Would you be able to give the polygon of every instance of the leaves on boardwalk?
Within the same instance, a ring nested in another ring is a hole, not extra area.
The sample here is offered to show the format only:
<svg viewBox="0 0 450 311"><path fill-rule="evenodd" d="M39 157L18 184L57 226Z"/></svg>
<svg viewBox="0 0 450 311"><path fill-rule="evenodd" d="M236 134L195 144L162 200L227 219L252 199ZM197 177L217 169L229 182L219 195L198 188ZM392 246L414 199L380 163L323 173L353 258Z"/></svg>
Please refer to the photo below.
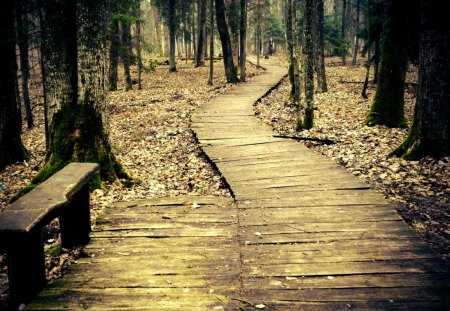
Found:
<svg viewBox="0 0 450 311"><path fill-rule="evenodd" d="M375 86L370 84L368 101L360 97L362 83L342 83L347 82L363 81L365 70L361 67L327 67L329 93L315 94L315 127L309 131L295 132L295 107L289 100L289 83L286 79L278 89L273 92L256 106L256 114L282 135L328 139L335 140L338 144L328 145L311 142L304 142L307 146L325 155L345 167L353 174L369 182L371 187L383 193L397 208L402 217L445 258L450 259L450 231L448 225L450 221L450 156L439 159L425 158L419 161L408 161L388 156L391 151L402 143L408 133L408 129L392 129L380 126L368 127L363 124L375 93ZM408 88L405 95L406 115L410 125L412 121L415 98L414 89ZM413 82L417 79L416 71L408 72L408 80Z"/></svg>

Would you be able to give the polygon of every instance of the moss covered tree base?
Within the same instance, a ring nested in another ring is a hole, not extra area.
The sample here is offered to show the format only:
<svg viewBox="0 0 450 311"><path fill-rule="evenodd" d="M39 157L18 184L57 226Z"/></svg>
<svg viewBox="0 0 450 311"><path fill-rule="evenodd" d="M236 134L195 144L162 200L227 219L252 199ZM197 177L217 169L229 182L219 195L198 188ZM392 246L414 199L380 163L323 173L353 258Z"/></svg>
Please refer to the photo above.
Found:
<svg viewBox="0 0 450 311"><path fill-rule="evenodd" d="M66 107L55 113L51 130L50 145L46 158L46 163L29 185L16 196L12 200L16 199L22 195L32 190L35 186L44 181L69 163L74 162L88 162L100 164L100 176L93 180L91 184L91 189L102 188L102 181L114 181L119 178L124 179L130 179L122 166L116 159L112 151L106 134L103 129L102 120L100 116L93 108L86 105L79 105L76 107Z"/></svg>
<svg viewBox="0 0 450 311"><path fill-rule="evenodd" d="M410 132L408 138L397 148L389 155L394 156L401 157L407 160L418 160L428 155L433 157L438 158L444 155L450 155L450 137L437 139L433 140L429 140L421 137L420 132L417 127L413 127Z"/></svg>

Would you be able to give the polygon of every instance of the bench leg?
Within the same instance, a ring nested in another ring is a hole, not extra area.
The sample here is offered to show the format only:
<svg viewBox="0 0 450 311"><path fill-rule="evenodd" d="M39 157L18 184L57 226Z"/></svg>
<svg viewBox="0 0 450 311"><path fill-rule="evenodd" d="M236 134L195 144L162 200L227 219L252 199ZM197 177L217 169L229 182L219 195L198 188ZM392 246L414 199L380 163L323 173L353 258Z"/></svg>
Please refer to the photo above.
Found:
<svg viewBox="0 0 450 311"><path fill-rule="evenodd" d="M69 204L69 206L63 210L60 216L60 223L62 247L67 248L71 248L75 246L86 245L89 241L89 234L91 230L89 196L89 185L85 185L78 193Z"/></svg>
<svg viewBox="0 0 450 311"><path fill-rule="evenodd" d="M23 235L9 247L7 256L8 262L8 271L10 294L10 303L11 307L16 308L22 303L27 303L31 300L43 289L46 284L45 265L45 259L43 246L42 231L40 229Z"/></svg>

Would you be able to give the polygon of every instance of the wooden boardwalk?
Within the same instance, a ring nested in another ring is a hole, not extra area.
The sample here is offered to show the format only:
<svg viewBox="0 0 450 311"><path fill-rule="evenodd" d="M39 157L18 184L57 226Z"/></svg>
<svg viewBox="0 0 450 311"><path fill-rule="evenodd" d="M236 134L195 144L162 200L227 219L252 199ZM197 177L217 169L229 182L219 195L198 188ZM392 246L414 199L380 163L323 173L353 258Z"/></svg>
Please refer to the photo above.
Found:
<svg viewBox="0 0 450 311"><path fill-rule="evenodd" d="M106 214L100 218L87 250L88 256L72 267L67 275L44 291L28 309L39 310L87 309L92 310L392 310L450 310L450 269L402 220L382 196L376 193L335 163L291 140L272 138L273 132L255 118L252 105L284 76L284 71L274 66L265 74L204 105L193 118L193 126L203 150L221 172L234 193L236 203L220 198L176 198L116 204L107 209Z"/></svg>

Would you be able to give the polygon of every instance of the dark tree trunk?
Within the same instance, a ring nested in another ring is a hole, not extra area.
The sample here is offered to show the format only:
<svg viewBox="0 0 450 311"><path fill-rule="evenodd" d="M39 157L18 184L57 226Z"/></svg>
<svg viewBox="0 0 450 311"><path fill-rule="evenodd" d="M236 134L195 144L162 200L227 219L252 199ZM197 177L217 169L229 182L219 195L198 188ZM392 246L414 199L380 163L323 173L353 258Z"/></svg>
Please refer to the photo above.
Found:
<svg viewBox="0 0 450 311"><path fill-rule="evenodd" d="M386 0L386 29L383 41L380 75L377 87L375 98L370 111L366 119L366 124L370 126L377 125L384 125L388 127L407 127L406 120L404 116L404 87L406 68L407 64L405 34L404 35L405 17L403 5L399 1L391 0Z"/></svg>
<svg viewBox="0 0 450 311"><path fill-rule="evenodd" d="M450 154L450 65L449 61L450 55L450 29L448 21L447 12L443 10L441 1L433 0L421 0L421 18L422 30L420 36L419 69L419 79L418 94L414 121L408 137L404 143L392 153L405 158L416 160L427 155L437 157Z"/></svg>
<svg viewBox="0 0 450 311"><path fill-rule="evenodd" d="M121 56L124 68L125 88L126 91L132 90L132 82L130 69L131 61L132 54L130 54L131 40L131 24L127 21L121 21L121 35L122 39L120 51L121 51Z"/></svg>
<svg viewBox="0 0 450 311"><path fill-rule="evenodd" d="M22 75L22 95L28 129L34 126L33 118L29 96L29 90L28 86L30 74L28 52L29 54L29 37L28 33L29 29L28 10L28 0L17 0L17 13L16 11L17 18L18 38L18 42L20 53L20 67Z"/></svg>
<svg viewBox="0 0 450 311"><path fill-rule="evenodd" d="M298 106L300 103L300 85L299 76L295 74L297 70L298 73L298 65L296 53L296 33L295 29L296 21L296 0L288 0L287 5L286 29L287 43L287 47L289 58L289 77L291 85L290 97L294 102L294 104Z"/></svg>
<svg viewBox="0 0 450 311"><path fill-rule="evenodd" d="M209 86L214 84L214 29L215 31L214 22L214 0L209 0L210 18L210 60L209 64L210 64L209 78L208 82Z"/></svg>
<svg viewBox="0 0 450 311"><path fill-rule="evenodd" d="M246 47L247 25L247 0L240 0L240 80L244 82L246 79Z"/></svg>
<svg viewBox="0 0 450 311"><path fill-rule="evenodd" d="M255 43L255 47L257 62L257 67L261 66L260 65L261 42L261 32L262 12L262 5L261 0L258 0L256 4L257 6L256 11L257 9L256 16L256 30Z"/></svg>
<svg viewBox="0 0 450 311"><path fill-rule="evenodd" d="M169 71L174 72L176 71L175 55L176 45L176 25L175 12L176 8L175 7L175 0L169 0L168 15L169 40Z"/></svg>
<svg viewBox="0 0 450 311"><path fill-rule="evenodd" d="M15 81L16 77L15 27L15 1L2 1L0 5L0 68L1 66L0 75L0 170L3 170L6 165L26 159L26 152L22 144L20 135L21 125L19 122L19 114L16 95Z"/></svg>
<svg viewBox="0 0 450 311"><path fill-rule="evenodd" d="M225 17L225 9L224 0L215 0L216 10L216 18L217 26L222 45L222 49L224 64L225 69L226 79L228 83L236 83L240 79L238 79L236 67L233 61L233 58L229 33Z"/></svg>
<svg viewBox="0 0 450 311"><path fill-rule="evenodd" d="M317 85L317 91L320 93L327 92L327 86L325 66L324 47L324 0L315 0L315 22L316 44L316 63Z"/></svg>
<svg viewBox="0 0 450 311"><path fill-rule="evenodd" d="M304 76L305 82L305 108L302 129L309 129L313 127L314 115L314 72L313 68L314 56L314 51L312 37L312 30L314 7L314 0L304 0L303 5L304 6L303 29L304 46L303 50L304 56L304 68L305 72Z"/></svg>
<svg viewBox="0 0 450 311"><path fill-rule="evenodd" d="M206 30L207 8L207 0L198 0L198 28L197 43L195 53L195 62L194 60L195 67L204 66L205 62L205 57L204 59L205 54Z"/></svg>
<svg viewBox="0 0 450 311"><path fill-rule="evenodd" d="M375 84L379 83L378 82L379 75L380 69L379 70L380 60L380 52L381 54L380 47L380 39L379 37L374 40L374 64L374 77L372 82Z"/></svg>
<svg viewBox="0 0 450 311"><path fill-rule="evenodd" d="M110 64L109 65L109 91L117 91L118 75L119 54L120 44L119 21L114 18L111 23L110 38L109 60Z"/></svg>

